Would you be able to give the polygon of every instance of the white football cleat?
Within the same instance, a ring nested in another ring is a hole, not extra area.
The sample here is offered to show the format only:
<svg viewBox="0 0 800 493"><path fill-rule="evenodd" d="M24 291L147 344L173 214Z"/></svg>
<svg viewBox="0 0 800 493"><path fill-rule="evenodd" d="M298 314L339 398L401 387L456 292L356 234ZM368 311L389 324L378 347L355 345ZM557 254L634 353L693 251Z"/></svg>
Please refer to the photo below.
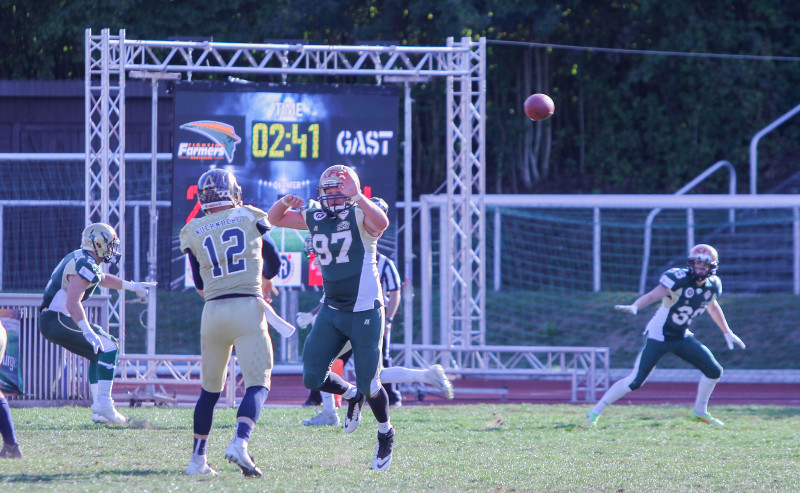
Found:
<svg viewBox="0 0 800 493"><path fill-rule="evenodd" d="M395 431L393 426L387 433L378 433L377 437L378 441L374 458L372 464L371 469L379 471L383 471L389 468L392 460L393 443L395 436Z"/></svg>
<svg viewBox="0 0 800 493"><path fill-rule="evenodd" d="M335 410L323 410L315 416L311 418L302 421L302 424L306 426L337 426L341 423L338 415Z"/></svg>
<svg viewBox="0 0 800 493"><path fill-rule="evenodd" d="M347 399L348 403L348 407L344 421L343 428L346 433L351 433L355 431L360 424L362 407L366 400L366 397L359 391L357 391L355 396L351 399Z"/></svg>
<svg viewBox="0 0 800 493"><path fill-rule="evenodd" d="M106 424L109 422L107 418L96 413L93 413L91 418L94 423L101 424Z"/></svg>
<svg viewBox="0 0 800 493"><path fill-rule="evenodd" d="M443 366L436 364L430 367L427 371L427 378L429 383L441 391L447 399L453 399L454 393L452 384L446 375Z"/></svg>
<svg viewBox="0 0 800 493"><path fill-rule="evenodd" d="M262 477L262 471L255 464L253 458L248 451L248 443L240 438L235 437L226 449L225 453L225 457L229 462L237 464L241 469L244 476L249 477Z"/></svg>
<svg viewBox="0 0 800 493"><path fill-rule="evenodd" d="M205 455L199 455L193 454L190 463L185 472L186 475L195 476L207 475L211 477L215 477L219 474L207 463L207 459Z"/></svg>
<svg viewBox="0 0 800 493"><path fill-rule="evenodd" d="M93 413L92 419L97 423L101 423L104 421L95 421L95 415L107 419L106 423L117 424L125 424L130 420L118 412L115 408L112 401L107 403L96 403L91 406Z"/></svg>

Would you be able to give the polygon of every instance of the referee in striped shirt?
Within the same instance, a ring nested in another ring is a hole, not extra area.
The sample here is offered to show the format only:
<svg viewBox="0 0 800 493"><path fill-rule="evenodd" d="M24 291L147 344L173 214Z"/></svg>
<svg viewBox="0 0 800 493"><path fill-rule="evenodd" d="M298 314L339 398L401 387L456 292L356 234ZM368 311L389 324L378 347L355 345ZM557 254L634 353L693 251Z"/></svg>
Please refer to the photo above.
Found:
<svg viewBox="0 0 800 493"><path fill-rule="evenodd" d="M389 351L392 321L399 307L401 295L401 279L393 261L381 253L377 251L377 268L384 296L385 312L385 324L383 338L383 368L393 367ZM383 384L389 398L390 407L400 407L402 403L402 397L395 384ZM371 200L388 215L388 205L382 198L372 196Z"/></svg>
<svg viewBox="0 0 800 493"><path fill-rule="evenodd" d="M386 314L383 341L383 367L386 368L393 366L389 351L389 347L392 323L392 320L398 309L401 296L401 280L394 262L378 251L377 256L377 267L384 296ZM400 393L396 388L396 384L383 384L388 394L390 406L399 408L402 404L402 398Z"/></svg>

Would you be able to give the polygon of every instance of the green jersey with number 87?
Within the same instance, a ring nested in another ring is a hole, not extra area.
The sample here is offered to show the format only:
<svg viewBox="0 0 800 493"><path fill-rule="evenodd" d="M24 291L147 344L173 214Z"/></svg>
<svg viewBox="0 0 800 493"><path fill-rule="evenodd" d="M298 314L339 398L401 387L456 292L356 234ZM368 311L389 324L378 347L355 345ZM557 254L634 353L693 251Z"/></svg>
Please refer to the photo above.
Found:
<svg viewBox="0 0 800 493"><path fill-rule="evenodd" d="M374 309L376 300L383 306L376 256L378 239L367 232L364 226L364 213L358 206L350 207L334 216L329 215L316 201L311 201L301 211L311 237L311 244L319 262L323 280L324 292L323 302L332 307L343 311L356 312Z"/></svg>
<svg viewBox="0 0 800 493"><path fill-rule="evenodd" d="M645 332L649 338L661 341L670 340L679 340L691 334L688 329L694 319L706 311L708 304L722 294L722 282L716 275L708 276L699 287L695 280L690 274L688 268L675 268L667 271L661 276L659 283L670 291L669 296L664 297L661 305L648 323Z"/></svg>

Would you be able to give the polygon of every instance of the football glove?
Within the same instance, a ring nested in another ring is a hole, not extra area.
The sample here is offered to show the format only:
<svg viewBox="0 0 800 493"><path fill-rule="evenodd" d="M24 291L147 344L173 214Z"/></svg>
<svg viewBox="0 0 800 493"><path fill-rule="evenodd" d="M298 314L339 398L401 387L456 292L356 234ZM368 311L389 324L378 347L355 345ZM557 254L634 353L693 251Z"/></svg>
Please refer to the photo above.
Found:
<svg viewBox="0 0 800 493"><path fill-rule="evenodd" d="M101 351L103 347L102 342L100 338L94 331L85 319L79 322L78 325L81 329L83 335L87 342L91 345L94 352L96 354Z"/></svg>
<svg viewBox="0 0 800 493"><path fill-rule="evenodd" d="M258 298L264 308L264 313L268 323L285 338L290 337L295 331L295 327L285 320L281 318L267 302L262 298Z"/></svg>
<svg viewBox="0 0 800 493"><path fill-rule="evenodd" d="M122 281L122 289L132 291L134 291L138 296L143 298L147 296L148 292L148 288L154 288L157 284L157 282L148 282L126 281Z"/></svg>
<svg viewBox="0 0 800 493"><path fill-rule="evenodd" d="M731 331L723 333L729 350L734 350L734 344L738 345L741 349L745 349L746 347L742 340Z"/></svg>
<svg viewBox="0 0 800 493"><path fill-rule="evenodd" d="M635 305L615 305L614 309L618 310L636 315L638 312L638 307Z"/></svg>
<svg viewBox="0 0 800 493"><path fill-rule="evenodd" d="M316 316L310 312L298 312L296 316L296 322L298 327L303 329L307 327L312 324L315 320Z"/></svg>

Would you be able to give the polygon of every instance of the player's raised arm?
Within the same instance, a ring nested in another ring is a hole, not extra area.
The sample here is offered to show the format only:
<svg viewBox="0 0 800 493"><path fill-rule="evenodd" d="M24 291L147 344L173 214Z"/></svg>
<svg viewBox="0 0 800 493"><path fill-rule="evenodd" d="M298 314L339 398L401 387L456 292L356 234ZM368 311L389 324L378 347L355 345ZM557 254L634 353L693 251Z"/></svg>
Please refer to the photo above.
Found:
<svg viewBox="0 0 800 493"><path fill-rule="evenodd" d="M342 194L349 198L352 202L358 205L364 213L364 224L367 230L373 237L380 237L390 223L385 212L376 204L364 196L361 192L359 183L356 177L347 171L338 171L337 174L341 181L340 189Z"/></svg>
<svg viewBox="0 0 800 493"><path fill-rule="evenodd" d="M615 309L636 315L639 309L643 308L663 298L669 294L669 290L661 284L660 284L649 292L641 296L631 305L615 305Z"/></svg>
<svg viewBox="0 0 800 493"><path fill-rule="evenodd" d="M306 230L308 229L302 214L298 209L304 204L304 200L296 195L289 194L276 201L270 208L268 212L269 221L275 226L284 227L301 230Z"/></svg>

